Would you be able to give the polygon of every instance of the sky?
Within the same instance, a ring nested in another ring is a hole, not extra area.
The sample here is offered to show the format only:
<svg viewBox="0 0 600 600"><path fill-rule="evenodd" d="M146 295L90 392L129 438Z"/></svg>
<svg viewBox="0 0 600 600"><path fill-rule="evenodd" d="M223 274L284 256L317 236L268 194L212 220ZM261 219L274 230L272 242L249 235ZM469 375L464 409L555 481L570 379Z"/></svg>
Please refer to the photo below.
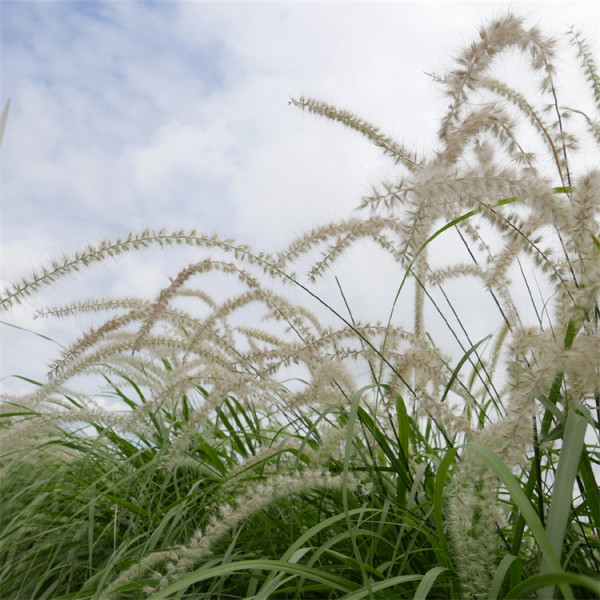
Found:
<svg viewBox="0 0 600 600"><path fill-rule="evenodd" d="M600 41L600 2L415 2L212 2L3 0L0 4L0 109L10 97L11 107L0 157L0 283L6 284L65 252L73 252L89 242L151 227L190 228L234 238L260 251L274 251L309 227L350 215L372 184L391 171L387 159L354 132L289 106L290 97L312 96L351 110L418 151L434 148L443 97L427 72L444 73L459 50L475 36L478 26L512 9L550 33L562 34L573 25L593 43ZM58 285L56 294L98 296L133 294L150 298L196 255L183 250L175 257L150 253L133 255L76 280ZM5 325L0 328L0 390L14 373L39 378L57 352L54 345ZM381 309L376 299L393 294L389 273L368 254L357 253L343 283L353 291L353 306L371 319ZM80 322L31 321L32 310L54 300L51 291L24 303L0 319L50 336L63 344L76 337Z"/></svg>

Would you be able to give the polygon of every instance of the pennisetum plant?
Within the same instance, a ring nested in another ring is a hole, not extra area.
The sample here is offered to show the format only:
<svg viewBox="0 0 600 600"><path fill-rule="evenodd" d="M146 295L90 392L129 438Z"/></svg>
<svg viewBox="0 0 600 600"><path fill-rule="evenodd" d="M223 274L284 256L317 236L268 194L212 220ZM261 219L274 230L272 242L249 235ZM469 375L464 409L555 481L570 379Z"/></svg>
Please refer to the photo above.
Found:
<svg viewBox="0 0 600 600"><path fill-rule="evenodd" d="M313 229L275 255L260 254L232 241L191 231L149 230L102 242L56 260L6 289L0 300L3 311L60 279L105 259L154 246L189 245L201 249L199 259L178 273L156 298L95 298L39 310L38 316L62 318L81 313L109 313L106 322L82 334L52 364L46 382L34 382L31 393L2 397L0 429L0 596L10 598L457 598L598 597L600 497L597 484L600 417L600 350L598 294L600 289L600 171L598 166L600 81L590 48L575 31L568 36L590 91L590 108L563 106L557 86L557 42L510 14L486 26L446 75L433 78L443 87L449 106L441 116L437 147L420 157L350 112L310 98L292 99L294 107L340 122L363 135L393 161L398 173L363 198L360 215ZM372 241L390 257L391 273L398 283L391 310L377 324L356 321L349 305L346 317L317 295L312 284L330 273L338 258L363 239ZM475 282L489 300L483 338L469 330L468 307L451 301L456 282ZM538 84L526 94L495 76L495 65L510 51L526 59L529 81ZM100 376L124 410L104 410L86 386L74 387L86 373ZM223 299L202 284L215 273L232 279L234 292ZM412 292L414 324L402 327L395 311L399 300ZM316 251L322 252L305 279L293 273ZM448 262L434 259L449 238L454 245ZM333 318L318 319L308 302L322 304ZM460 352L444 351L439 339L450 334ZM307 303L291 302L290 287L301 290ZM250 323L239 317L252 308Z"/></svg>

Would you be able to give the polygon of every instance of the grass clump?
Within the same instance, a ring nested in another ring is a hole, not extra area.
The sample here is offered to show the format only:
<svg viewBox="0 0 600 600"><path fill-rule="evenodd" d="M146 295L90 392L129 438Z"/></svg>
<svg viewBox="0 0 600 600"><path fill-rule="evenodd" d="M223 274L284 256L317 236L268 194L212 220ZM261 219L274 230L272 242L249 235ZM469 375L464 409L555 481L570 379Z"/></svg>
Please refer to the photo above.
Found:
<svg viewBox="0 0 600 600"><path fill-rule="evenodd" d="M450 105L440 121L439 143L430 156L419 157L352 113L309 98L293 99L295 107L344 123L378 146L394 163L399 174L364 197L360 216L312 229L274 256L194 231L149 231L102 243L58 260L5 290L0 303L4 310L63 277L112 256L157 245L185 244L203 248L203 257L175 275L155 299L91 299L41 310L41 316L63 317L84 312L109 312L107 320L75 340L52 365L47 381L34 385L30 394L3 397L0 431L1 506L0 523L0 596L10 598L304 598L598 598L600 496L597 483L600 415L600 342L598 330L600 172L597 165L582 171L581 148L598 147L599 78L590 49L576 33L570 35L591 92L592 112L561 105L556 87L556 43L512 15L490 24L458 58L454 69L440 78ZM341 256L365 238L388 255L398 284L392 310L378 323L363 323L340 313L314 291L314 282L326 277ZM484 337L475 338L463 308L450 300L456 282L475 282L489 300ZM531 80L538 82L537 103L494 76L494 65L510 50L526 58ZM119 400L124 410L104 410L88 387L75 385L87 374L104 379L103 393ZM208 293L202 282L215 275L232 281L225 299ZM412 293L412 324L401 324L395 306ZM449 240L456 245L446 262L435 261L435 251ZM336 318L326 321L307 308L316 300ZM304 293L305 304L290 301L290 285ZM449 334L459 352L444 351L441 339ZM307 280L293 273L310 258Z"/></svg>

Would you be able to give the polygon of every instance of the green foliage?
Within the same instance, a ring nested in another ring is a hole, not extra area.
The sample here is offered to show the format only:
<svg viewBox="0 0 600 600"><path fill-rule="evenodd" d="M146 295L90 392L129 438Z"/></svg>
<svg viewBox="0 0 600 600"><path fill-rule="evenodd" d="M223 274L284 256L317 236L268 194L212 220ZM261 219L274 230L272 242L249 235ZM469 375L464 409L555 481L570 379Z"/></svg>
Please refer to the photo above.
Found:
<svg viewBox="0 0 600 600"><path fill-rule="evenodd" d="M599 573L600 352L598 295L600 288L600 170L578 171L577 139L599 143L596 116L560 105L555 91L554 44L510 15L490 25L458 59L457 67L442 79L450 104L440 123L439 148L421 159L352 113L309 98L291 101L298 107L342 123L365 136L393 160L400 174L362 200L372 213L313 229L273 257L229 241L192 232L147 231L94 245L52 263L4 290L0 305L5 310L65 276L122 253L178 244L200 247L211 255L180 271L153 301L134 298L92 299L41 310L40 317L109 311L111 317L73 342L52 365L47 382L31 382L32 393L2 397L0 416L0 596L17 600L212 598L292 599L499 598L599 598ZM398 289L385 325L365 324L340 314L310 286L334 267L336 260L359 240L371 240L391 258ZM539 111L524 95L493 77L493 66L504 51L513 47L526 56L546 106ZM491 298L484 337L469 331L468 315L448 299L452 282L475 279ZM599 81L590 49L575 33L570 37L597 105ZM464 246L464 260L437 267L429 256L452 233ZM437 343L443 332L427 325L437 313L461 350L451 357ZM216 273L232 279L234 292L225 298L197 280ZM395 308L410 290L414 293L412 329L399 320ZM308 281L293 274L297 265L317 248L322 256L309 266ZM306 307L314 299L329 310L336 325L324 324ZM305 294L306 305L291 302L285 292L292 285ZM88 375L102 376L107 386L90 394ZM582 117L583 131L566 131L567 117ZM529 149L536 135L545 154L539 158ZM103 409L101 398L117 403L123 410ZM250 322L239 324L240 313L252 306ZM510 281L520 274L525 296ZM555 166L554 183L546 171L549 161Z"/></svg>

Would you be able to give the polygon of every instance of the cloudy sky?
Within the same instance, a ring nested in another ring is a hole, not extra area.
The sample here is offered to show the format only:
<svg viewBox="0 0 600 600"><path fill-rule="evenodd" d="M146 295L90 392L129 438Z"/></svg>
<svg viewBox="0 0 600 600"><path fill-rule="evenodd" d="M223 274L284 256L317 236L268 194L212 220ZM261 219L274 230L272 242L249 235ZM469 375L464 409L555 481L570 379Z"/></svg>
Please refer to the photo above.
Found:
<svg viewBox="0 0 600 600"><path fill-rule="evenodd" d="M307 227L349 214L389 165L364 139L340 126L305 114L289 105L289 97L314 96L360 114L412 148L424 150L434 146L438 117L445 102L426 72L444 72L459 49L471 40L480 24L511 9L525 15L551 33L563 33L573 24L592 41L600 39L600 3L594 2L436 2L286 2L50 1L4 0L0 3L1 53L0 105L12 100L1 156L1 283L11 281L52 257L79 248L88 242L154 226L195 228L251 244L258 250L274 251ZM86 295L136 294L150 296L173 275L174 261L153 254L132 256L117 267L85 280ZM13 329L0 327L2 353L1 377L17 372L37 377L45 359L37 341L32 348ZM378 291L360 283L382 275L365 256L347 276L347 286L357 285L356 304L368 308ZM67 340L75 336L75 325L51 325L36 320L35 329ZM41 303L35 298L2 319L29 327L28 314Z"/></svg>

